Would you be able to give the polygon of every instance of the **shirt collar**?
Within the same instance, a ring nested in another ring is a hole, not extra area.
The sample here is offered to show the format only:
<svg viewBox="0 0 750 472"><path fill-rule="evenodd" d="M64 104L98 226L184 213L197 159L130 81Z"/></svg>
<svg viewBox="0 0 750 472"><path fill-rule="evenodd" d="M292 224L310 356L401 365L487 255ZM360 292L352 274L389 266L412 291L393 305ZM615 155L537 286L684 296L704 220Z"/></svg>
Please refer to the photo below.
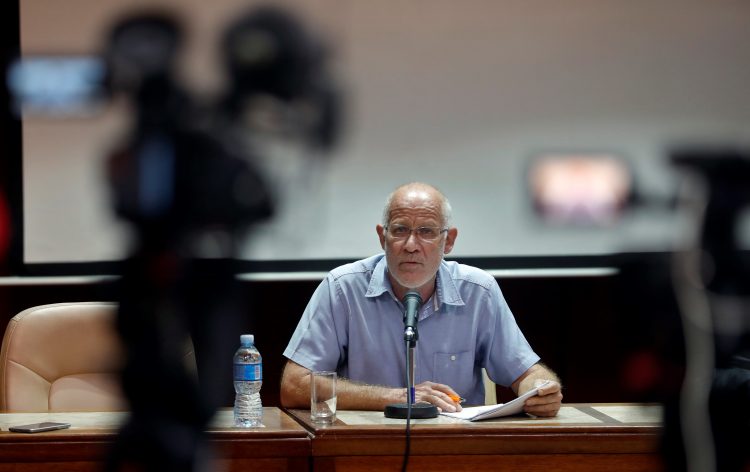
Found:
<svg viewBox="0 0 750 472"><path fill-rule="evenodd" d="M366 297L377 297L386 292L393 294L387 275L387 264L385 256L381 255L380 259L375 266L373 270L366 294Z"/></svg>
<svg viewBox="0 0 750 472"><path fill-rule="evenodd" d="M447 264L444 259L439 267L436 286L436 296L437 294L436 309L441 304L461 306L465 305L465 304L455 284L455 282L448 268Z"/></svg>
<svg viewBox="0 0 750 472"><path fill-rule="evenodd" d="M443 260L440 265L436 279L436 288L433 298L434 307L437 311L441 304L454 305L460 306L465 304L461 297L452 277L445 261ZM366 294L366 297L377 297L387 292L395 298L390 281L387 274L387 263L384 254L374 268Z"/></svg>

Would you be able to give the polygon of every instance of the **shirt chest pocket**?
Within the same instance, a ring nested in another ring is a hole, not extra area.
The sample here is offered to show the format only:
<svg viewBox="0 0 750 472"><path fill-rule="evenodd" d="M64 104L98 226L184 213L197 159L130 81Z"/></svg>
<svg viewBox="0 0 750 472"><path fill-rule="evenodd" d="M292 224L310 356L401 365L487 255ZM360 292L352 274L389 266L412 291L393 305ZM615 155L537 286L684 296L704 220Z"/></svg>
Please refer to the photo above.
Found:
<svg viewBox="0 0 750 472"><path fill-rule="evenodd" d="M438 352L434 354L434 364L433 366L436 382L448 385L458 392L464 392L471 388L473 375L473 358L471 350L453 353L444 353Z"/></svg>

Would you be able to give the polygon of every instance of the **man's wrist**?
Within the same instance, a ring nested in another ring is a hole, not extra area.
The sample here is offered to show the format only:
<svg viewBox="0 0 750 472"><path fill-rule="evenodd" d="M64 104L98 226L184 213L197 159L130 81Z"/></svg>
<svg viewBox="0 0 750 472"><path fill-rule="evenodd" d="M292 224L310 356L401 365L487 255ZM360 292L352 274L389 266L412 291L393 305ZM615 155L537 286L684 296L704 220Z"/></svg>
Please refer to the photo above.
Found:
<svg viewBox="0 0 750 472"><path fill-rule="evenodd" d="M387 404L398 403L405 403L407 398L407 393L406 388L390 388L387 397Z"/></svg>
<svg viewBox="0 0 750 472"><path fill-rule="evenodd" d="M527 377L521 381L519 385L518 392L518 396L522 395L527 392L535 388L536 382L539 379L543 378L545 376L538 376L532 374Z"/></svg>

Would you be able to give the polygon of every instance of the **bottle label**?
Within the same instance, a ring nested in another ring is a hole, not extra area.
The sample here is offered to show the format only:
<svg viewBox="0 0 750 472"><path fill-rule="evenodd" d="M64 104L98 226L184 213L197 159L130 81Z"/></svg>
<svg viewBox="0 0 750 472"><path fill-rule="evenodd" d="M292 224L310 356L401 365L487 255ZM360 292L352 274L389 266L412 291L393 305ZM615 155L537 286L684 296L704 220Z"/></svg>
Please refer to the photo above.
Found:
<svg viewBox="0 0 750 472"><path fill-rule="evenodd" d="M258 363L259 364L234 364L234 380L239 381L262 381L262 364Z"/></svg>

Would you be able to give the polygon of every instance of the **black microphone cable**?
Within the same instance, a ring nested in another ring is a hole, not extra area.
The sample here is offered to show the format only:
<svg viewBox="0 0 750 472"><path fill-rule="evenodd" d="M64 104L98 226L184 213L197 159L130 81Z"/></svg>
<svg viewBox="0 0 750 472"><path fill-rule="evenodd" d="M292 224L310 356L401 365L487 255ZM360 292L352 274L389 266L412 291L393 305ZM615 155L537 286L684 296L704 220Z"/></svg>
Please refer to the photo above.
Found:
<svg viewBox="0 0 750 472"><path fill-rule="evenodd" d="M406 367L405 371L406 375L407 411L406 419L405 440L405 448L401 472L406 472L409 460L410 452L410 424L412 405L412 391L415 397L415 391L412 389L409 374L411 363L411 355L409 347L410 341L406 341Z"/></svg>

